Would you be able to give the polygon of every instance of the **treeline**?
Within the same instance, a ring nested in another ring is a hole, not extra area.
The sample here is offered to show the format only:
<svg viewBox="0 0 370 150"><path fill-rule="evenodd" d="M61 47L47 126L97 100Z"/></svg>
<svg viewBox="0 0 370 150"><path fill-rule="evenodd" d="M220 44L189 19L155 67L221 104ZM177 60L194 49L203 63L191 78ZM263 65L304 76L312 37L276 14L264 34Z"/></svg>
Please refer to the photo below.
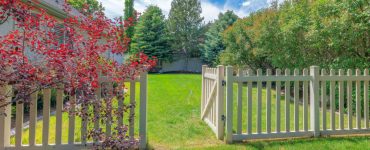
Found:
<svg viewBox="0 0 370 150"><path fill-rule="evenodd" d="M176 56L180 56L186 58L196 57L199 56L199 46L202 40L202 36L204 35L205 27L201 13L202 12L201 5L199 0L172 0L171 9L169 13L168 19L166 19L161 9L156 6L149 6L141 15L135 27L134 34L131 45L133 53L142 52L150 56L156 56L159 61L159 67L164 62L172 61Z"/></svg>
<svg viewBox="0 0 370 150"><path fill-rule="evenodd" d="M239 20L232 26L227 29L223 34L223 42L225 46L224 50L218 57L221 64L253 68L306 68L312 65L317 65L326 68L370 68L370 37L369 33L370 29L370 1L366 0L346 0L342 1L334 0L313 0L311 1L303 0L301 1L287 1L281 4L276 3L272 3L270 7L256 12L245 18Z"/></svg>
<svg viewBox="0 0 370 150"><path fill-rule="evenodd" d="M131 48L131 53L143 52L150 56L157 56L160 65L163 62L170 62L179 57L186 58L201 57L204 62L211 65L215 65L219 64L218 54L226 48L223 43L222 34L224 30L235 22L239 18L231 10L224 13L220 13L217 19L212 22L205 23L203 17L201 17L202 10L200 0L173 0L171 6L168 18L165 17L161 9L156 6L149 6L141 15L135 27L134 34L132 39ZM185 63L189 63L186 60Z"/></svg>

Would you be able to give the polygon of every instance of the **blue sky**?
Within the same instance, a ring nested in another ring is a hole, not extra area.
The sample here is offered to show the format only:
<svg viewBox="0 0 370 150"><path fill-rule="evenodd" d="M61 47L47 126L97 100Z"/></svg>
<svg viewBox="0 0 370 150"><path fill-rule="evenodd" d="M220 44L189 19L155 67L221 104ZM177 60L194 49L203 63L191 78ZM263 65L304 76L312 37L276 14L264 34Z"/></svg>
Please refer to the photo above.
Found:
<svg viewBox="0 0 370 150"><path fill-rule="evenodd" d="M228 10L232 10L240 17L245 17L250 13L259 9L266 7L268 7L272 0L200 0L202 7L202 15L205 19L203 20L207 22L212 21L217 18L217 17L220 12L224 12ZM164 14L167 16L170 10L171 6L171 0L135 0L135 6L134 4L135 9L142 13L145 10L147 6L152 5L156 5L162 9ZM106 9L105 12L108 17L112 18L117 17L123 15L124 0L97 0L101 2ZM278 0L281 2L282 0Z"/></svg>

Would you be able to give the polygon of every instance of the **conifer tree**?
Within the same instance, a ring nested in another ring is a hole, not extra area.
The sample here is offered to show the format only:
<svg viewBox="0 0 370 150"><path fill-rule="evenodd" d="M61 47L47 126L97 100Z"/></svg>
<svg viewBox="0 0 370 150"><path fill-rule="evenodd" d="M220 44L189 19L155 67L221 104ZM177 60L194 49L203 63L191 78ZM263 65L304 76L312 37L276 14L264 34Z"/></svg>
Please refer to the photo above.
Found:
<svg viewBox="0 0 370 150"><path fill-rule="evenodd" d="M160 62L161 63L165 61L171 61L172 56L171 49L169 43L169 39L166 30L165 17L162 12L160 8L156 6L149 6L139 19L139 20L135 28L135 32L131 46L133 52L135 53L142 52L148 55L157 57Z"/></svg>

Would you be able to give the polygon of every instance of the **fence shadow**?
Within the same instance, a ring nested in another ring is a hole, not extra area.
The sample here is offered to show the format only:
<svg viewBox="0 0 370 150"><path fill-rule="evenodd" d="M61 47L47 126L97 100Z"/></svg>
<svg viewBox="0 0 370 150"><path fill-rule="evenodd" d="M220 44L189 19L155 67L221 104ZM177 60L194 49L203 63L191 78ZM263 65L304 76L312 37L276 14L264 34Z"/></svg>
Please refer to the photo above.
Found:
<svg viewBox="0 0 370 150"><path fill-rule="evenodd" d="M368 136L359 136L355 137L351 136L331 137L308 138L304 138L286 139L281 139L267 140L266 142L266 139L262 140L249 141L239 142L234 143L231 145L244 146L249 148L252 147L259 150L260 150L264 149L268 147L283 146L281 147L287 146L291 146L305 144L313 144L323 142L323 141L328 142L345 142L350 143L354 145L358 143L363 142L370 141L370 135L366 135Z"/></svg>

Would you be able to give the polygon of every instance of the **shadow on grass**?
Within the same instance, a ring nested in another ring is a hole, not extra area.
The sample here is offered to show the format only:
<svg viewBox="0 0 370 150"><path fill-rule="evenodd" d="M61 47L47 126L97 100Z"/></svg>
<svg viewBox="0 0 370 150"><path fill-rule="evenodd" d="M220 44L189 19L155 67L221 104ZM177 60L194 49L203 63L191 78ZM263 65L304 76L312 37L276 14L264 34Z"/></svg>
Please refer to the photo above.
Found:
<svg viewBox="0 0 370 150"><path fill-rule="evenodd" d="M253 148L261 150L267 148L283 146L293 146L306 144L305 145L332 143L341 143L345 142L348 143L353 144L370 141L370 137L369 135L367 136L347 137L329 137L309 138L305 138L285 139L278 140L262 141L253 141L239 142L231 144L232 145Z"/></svg>

